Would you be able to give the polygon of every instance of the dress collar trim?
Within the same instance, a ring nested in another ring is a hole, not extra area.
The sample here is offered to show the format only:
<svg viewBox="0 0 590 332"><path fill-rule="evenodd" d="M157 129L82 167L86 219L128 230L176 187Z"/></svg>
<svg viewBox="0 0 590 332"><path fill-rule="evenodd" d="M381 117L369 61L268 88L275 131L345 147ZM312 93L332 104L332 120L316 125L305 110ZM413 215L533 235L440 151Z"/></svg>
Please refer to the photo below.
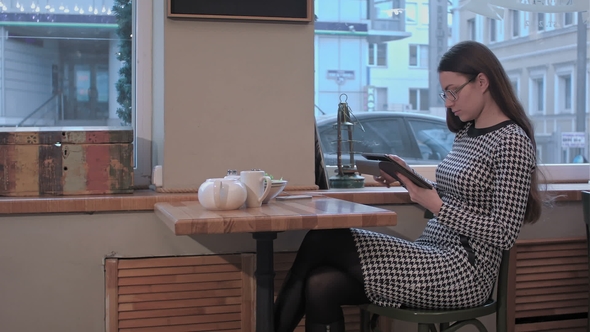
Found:
<svg viewBox="0 0 590 332"><path fill-rule="evenodd" d="M511 120L507 120L505 121L497 124L490 127L484 128L475 128L473 121L468 129L468 136L470 137L474 137L481 136L499 129L514 123L515 122Z"/></svg>

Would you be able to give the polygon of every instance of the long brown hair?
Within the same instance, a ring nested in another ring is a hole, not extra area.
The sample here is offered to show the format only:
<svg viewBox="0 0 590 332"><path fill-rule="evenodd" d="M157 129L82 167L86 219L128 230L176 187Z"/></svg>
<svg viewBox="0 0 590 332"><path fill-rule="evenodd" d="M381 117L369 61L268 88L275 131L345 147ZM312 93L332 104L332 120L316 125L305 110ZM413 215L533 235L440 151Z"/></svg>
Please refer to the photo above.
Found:
<svg viewBox="0 0 590 332"><path fill-rule="evenodd" d="M482 44L474 41L463 41L450 48L443 56L438 67L438 72L448 71L462 74L470 79L482 73L487 76L489 83L488 90L492 98L504 114L523 129L531 141L536 155L536 144L533 126L517 97L506 73L499 60L489 48ZM539 188L539 170L537 166L531 177L531 184L524 221L526 223L534 223L540 218L543 200ZM456 133L467 124L452 113L450 108L447 108L446 115L447 125L450 131Z"/></svg>

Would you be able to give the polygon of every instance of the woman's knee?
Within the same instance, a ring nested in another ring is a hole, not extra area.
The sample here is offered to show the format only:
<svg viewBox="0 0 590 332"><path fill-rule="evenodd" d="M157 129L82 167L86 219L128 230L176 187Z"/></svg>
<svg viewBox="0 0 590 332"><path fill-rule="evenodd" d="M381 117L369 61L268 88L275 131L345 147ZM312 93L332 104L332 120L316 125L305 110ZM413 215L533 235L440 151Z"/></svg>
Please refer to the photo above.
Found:
<svg viewBox="0 0 590 332"><path fill-rule="evenodd" d="M307 300L311 302L315 305L324 305L325 303L330 301L334 294L335 280L340 272L331 267L324 266L313 269L306 278L305 289L305 293Z"/></svg>
<svg viewBox="0 0 590 332"><path fill-rule="evenodd" d="M307 306L316 310L323 307L332 307L337 308L342 305L347 304L358 304L367 302L362 283L347 273L329 266L322 266L312 270L306 279L305 290L305 294Z"/></svg>

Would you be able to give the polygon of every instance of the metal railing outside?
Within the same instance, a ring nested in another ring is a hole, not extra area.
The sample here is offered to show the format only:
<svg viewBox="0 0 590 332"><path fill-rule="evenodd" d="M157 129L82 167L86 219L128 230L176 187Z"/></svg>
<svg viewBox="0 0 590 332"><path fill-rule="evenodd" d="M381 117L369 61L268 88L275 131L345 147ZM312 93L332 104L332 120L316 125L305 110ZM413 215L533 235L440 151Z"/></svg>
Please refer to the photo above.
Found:
<svg viewBox="0 0 590 332"><path fill-rule="evenodd" d="M63 94L55 94L47 100L38 107L32 112L25 117L15 127L36 126L49 126L57 124L59 121L64 119L63 104Z"/></svg>

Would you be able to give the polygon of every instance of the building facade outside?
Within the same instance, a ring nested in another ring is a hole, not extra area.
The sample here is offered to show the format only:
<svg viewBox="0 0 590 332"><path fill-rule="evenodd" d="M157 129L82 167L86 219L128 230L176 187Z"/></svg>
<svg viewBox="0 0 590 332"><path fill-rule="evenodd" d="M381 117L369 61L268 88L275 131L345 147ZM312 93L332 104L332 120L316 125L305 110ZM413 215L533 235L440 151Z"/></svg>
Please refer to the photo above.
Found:
<svg viewBox="0 0 590 332"><path fill-rule="evenodd" d="M397 67L394 63L396 50L392 45L411 36L411 32L407 32L404 9L405 0L322 0L317 0L315 4L315 95L316 115L335 114L340 101L346 101L354 112L384 110L389 108L389 88L378 81L387 68Z"/></svg>
<svg viewBox="0 0 590 332"><path fill-rule="evenodd" d="M507 2L502 0L445 2L444 7L437 1L408 0L404 2L384 1L318 0L315 5L317 19L315 43L316 75L316 116L336 113L341 94L346 93L348 103L353 112L388 111L416 112L445 117L444 104L435 97L440 90L435 66L446 48L462 40L476 40L489 46L502 62L522 103L535 125L539 161L546 164L559 163L586 162L589 154L588 135L589 82L588 35L582 36L586 47L584 61L578 61L578 11L587 11L581 16L587 20L588 2L584 0ZM388 22L395 28L388 37L380 36L371 26L375 17ZM433 37L442 36L446 42L442 50ZM576 82L580 74L584 75L585 88ZM578 63L582 64L583 70L577 71Z"/></svg>
<svg viewBox="0 0 590 332"><path fill-rule="evenodd" d="M324 0L315 2L317 19L315 44L316 48L316 115L335 113L341 93L347 93L348 102L353 111L400 111L404 112L441 113L442 102L429 100L429 94L438 94L438 90L429 89L430 62L429 29L429 8L432 4L428 0L399 2L395 1L346 1ZM376 25L371 18L368 7L373 9L373 16L395 28L387 33L368 29L372 25ZM448 39L444 44L446 49L449 43Z"/></svg>
<svg viewBox="0 0 590 332"><path fill-rule="evenodd" d="M552 13L550 11L563 9L550 5L539 5L524 3L539 11L529 12L501 7L496 13L485 15L476 14L467 6L462 7L456 2L453 8L454 21L452 43L470 39L487 44L499 58L512 82L517 94L535 127L539 160L546 164L581 162L588 162L588 136L589 76L588 24L585 24L586 35L584 39L585 55L582 61L578 62L578 13L573 11ZM580 74L584 75L582 86L578 84L577 79ZM570 5L584 4L579 2L568 1ZM578 63L582 64L582 71L578 70ZM499 14L497 19L492 18L497 12ZM583 18L587 19L586 13Z"/></svg>

